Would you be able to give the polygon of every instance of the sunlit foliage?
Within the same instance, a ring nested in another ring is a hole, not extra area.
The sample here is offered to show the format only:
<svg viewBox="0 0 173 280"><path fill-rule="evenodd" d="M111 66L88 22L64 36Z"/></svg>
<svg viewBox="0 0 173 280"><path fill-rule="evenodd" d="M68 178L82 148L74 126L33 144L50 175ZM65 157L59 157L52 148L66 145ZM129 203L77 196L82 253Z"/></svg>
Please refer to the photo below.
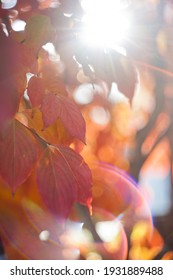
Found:
<svg viewBox="0 0 173 280"><path fill-rule="evenodd" d="M89 7L84 0L57 0L7 1L0 1L0 239L6 259L106 259L172 259L173 244L172 201L172 156L173 150L172 131L172 98L173 80L172 47L170 43L172 34L173 12L172 1L135 0L127 1L88 1Z"/></svg>

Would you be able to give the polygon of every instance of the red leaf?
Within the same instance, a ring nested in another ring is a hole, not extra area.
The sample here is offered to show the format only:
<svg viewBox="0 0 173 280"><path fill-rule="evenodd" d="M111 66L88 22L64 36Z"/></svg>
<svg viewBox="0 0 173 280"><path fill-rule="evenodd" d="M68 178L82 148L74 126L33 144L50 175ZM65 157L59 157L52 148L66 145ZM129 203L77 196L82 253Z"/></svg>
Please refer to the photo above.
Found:
<svg viewBox="0 0 173 280"><path fill-rule="evenodd" d="M42 101L44 92L44 87L42 81L42 79L34 76L29 80L27 93L30 99L31 103L33 107L36 107L40 105Z"/></svg>
<svg viewBox="0 0 173 280"><path fill-rule="evenodd" d="M85 142L85 122L81 113L79 109L75 103L68 98L64 97L64 96L52 94L49 94L44 97L41 107L41 109L43 116L44 128L48 127L50 125L54 122L59 118L60 118L63 123L65 127L72 136L77 138L84 142Z"/></svg>
<svg viewBox="0 0 173 280"><path fill-rule="evenodd" d="M52 36L54 33L50 18L47 16L39 14L29 17L27 21L26 20L25 33L25 42L27 46L34 49L37 54L38 51L41 47L43 45L50 40L51 40Z"/></svg>
<svg viewBox="0 0 173 280"><path fill-rule="evenodd" d="M21 44L21 55L22 65L25 67L26 71L26 72L30 72L36 74L38 73L38 64L37 57L34 53L32 49L27 46L28 45Z"/></svg>
<svg viewBox="0 0 173 280"><path fill-rule="evenodd" d="M58 149L61 154L67 163L69 164L72 171L72 172L77 180L78 184L77 193L77 201L83 204L88 205L91 203L91 195L92 197L91 191L92 179L91 172L87 165L84 161L82 157L77 153L71 149L67 147L63 146L58 146Z"/></svg>
<svg viewBox="0 0 173 280"><path fill-rule="evenodd" d="M0 125L1 127L4 123L4 122L10 119L14 116L18 109L19 103L19 98L17 90L18 87L16 79L16 75L20 72L20 60L21 62L20 53L20 44L15 41L9 37L6 36L2 29L0 24L0 80Z"/></svg>
<svg viewBox="0 0 173 280"><path fill-rule="evenodd" d="M5 127L5 130L1 131L0 140L0 174L5 182L10 186L13 192L15 192L18 186L22 184L26 180L30 173L37 159L37 148L35 140L31 133L18 121L15 120Z"/></svg>
<svg viewBox="0 0 173 280"><path fill-rule="evenodd" d="M45 203L50 210L54 213L62 217L66 218L69 214L71 210L72 206L75 201L85 204L89 205L91 201L91 173L88 167L81 156L71 149L67 147L59 146L55 147L49 146L44 152L38 164L37 173L37 182L40 193Z"/></svg>
<svg viewBox="0 0 173 280"><path fill-rule="evenodd" d="M0 71L0 80L7 79L7 77L8 77L13 74L16 74L16 72L20 71L21 54L20 56L21 47L20 44L8 36L8 38L3 31L1 25L0 28L0 60L1 64Z"/></svg>
<svg viewBox="0 0 173 280"><path fill-rule="evenodd" d="M15 88L14 82L10 79L6 79L5 81L0 81L0 129L4 124L4 123L14 117L15 114L18 110L19 103L19 99L17 91Z"/></svg>

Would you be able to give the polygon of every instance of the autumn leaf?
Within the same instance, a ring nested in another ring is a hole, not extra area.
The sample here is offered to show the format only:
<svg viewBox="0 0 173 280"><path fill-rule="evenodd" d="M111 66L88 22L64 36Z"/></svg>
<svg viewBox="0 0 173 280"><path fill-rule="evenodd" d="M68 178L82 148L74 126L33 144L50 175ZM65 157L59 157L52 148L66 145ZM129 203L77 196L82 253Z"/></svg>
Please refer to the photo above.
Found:
<svg viewBox="0 0 173 280"><path fill-rule="evenodd" d="M0 81L0 130L4 125L4 124L14 117L15 113L18 111L19 103L19 99L18 94L13 81L10 80L12 79L7 79L4 81Z"/></svg>
<svg viewBox="0 0 173 280"><path fill-rule="evenodd" d="M37 172L36 177L39 191L44 201L47 206L51 211L59 216L66 218L69 214L73 205L73 203L77 201L81 203L89 206L91 199L91 183L92 185L91 173L88 167L81 156L71 149L71 148L63 146L48 146L42 155L38 163Z"/></svg>
<svg viewBox="0 0 173 280"><path fill-rule="evenodd" d="M5 80L11 75L16 74L16 72L20 71L20 66L21 56L20 54L21 48L20 44L11 38L12 37L6 36L6 35L2 29L1 25L0 27L0 61L1 65L0 70L0 82L1 80Z"/></svg>
<svg viewBox="0 0 173 280"><path fill-rule="evenodd" d="M14 117L15 114L18 110L20 99L19 92L18 92L20 87L19 83L25 83L21 77L21 71L20 67L21 65L20 44L14 40L9 37L7 37L3 31L0 25L0 64L1 62L0 69L0 128L7 121ZM20 80L17 78L20 76Z"/></svg>
<svg viewBox="0 0 173 280"><path fill-rule="evenodd" d="M38 72L38 63L36 54L34 54L33 50L31 48L24 44L21 44L21 52L22 68L23 66L26 70L26 72L30 72L34 74L37 74Z"/></svg>
<svg viewBox="0 0 173 280"><path fill-rule="evenodd" d="M114 50L107 50L106 52L102 49L96 52L95 50L85 50L85 54L83 51L83 48L78 48L75 55L77 60L83 67L84 73L91 78L95 75L95 77L103 80L107 83L110 88L113 82L115 82L120 92L121 92L128 97L131 102L134 95L135 90L137 82L137 74L135 68L132 63L128 58ZM91 65L94 71L93 73L91 70Z"/></svg>
<svg viewBox="0 0 173 280"><path fill-rule="evenodd" d="M2 18L6 17L7 13L7 10L2 8L2 3L0 6L0 18L4 19Z"/></svg>
<svg viewBox="0 0 173 280"><path fill-rule="evenodd" d="M35 108L36 109L31 109L25 110L22 114L23 117L27 119L27 126L32 129L43 139L47 142L53 144L59 144L66 145L70 145L74 139L73 138L68 132L65 128L61 120L59 120L54 123L50 126L43 130L43 123L42 114L39 109Z"/></svg>
<svg viewBox="0 0 173 280"><path fill-rule="evenodd" d="M55 5L59 6L59 2L57 0L57 4L56 1L52 0L43 0L45 1L40 1L39 4L39 9L42 10L47 9L52 6L50 5L52 4L54 5L57 6Z"/></svg>
<svg viewBox="0 0 173 280"><path fill-rule="evenodd" d="M58 236L59 235L63 233L64 229L64 221L62 222L61 220L58 224L58 220L56 219L57 222L55 224L55 216L49 211L48 211L46 207L45 209L38 205L38 202L36 203L31 200L30 201L28 197L22 200L22 207L26 215L26 219L28 219L31 224L40 232L44 231L45 230L45 226L46 224L46 228L49 229L50 236L48 237L53 241L59 243Z"/></svg>
<svg viewBox="0 0 173 280"><path fill-rule="evenodd" d="M119 91L121 92L131 101L134 95L136 87L137 81L137 74L135 69L133 65L127 58L122 56L119 62L117 69L117 81L116 81Z"/></svg>
<svg viewBox="0 0 173 280"><path fill-rule="evenodd" d="M60 118L63 123L65 127L72 136L77 138L84 142L85 142L85 122L81 113L77 106L73 101L68 98L61 95L49 94L48 93L43 100L41 107L41 111L43 115L44 128L48 127L50 125L54 122L59 118Z"/></svg>
<svg viewBox="0 0 173 280"><path fill-rule="evenodd" d="M71 259L76 259L79 255L78 250L76 251L76 247L67 240L64 235L67 235L69 226L66 220L60 221L41 204L39 200L35 199L35 189L34 177L28 185L28 179L24 186L24 190L19 191L15 197L13 198L9 189L1 181L0 186L0 195L1 199L0 208L0 239L2 242L5 255L8 260L22 260L20 259L38 260L43 259L48 260L56 259L54 260ZM71 222L70 225L72 227Z"/></svg>
<svg viewBox="0 0 173 280"><path fill-rule="evenodd" d="M77 16L81 16L83 12L80 1L78 0L72 0L74 1L68 0L62 0L60 1L61 5L61 8L64 13L75 14Z"/></svg>
<svg viewBox="0 0 173 280"><path fill-rule="evenodd" d="M14 120L2 130L0 136L0 174L3 179L11 188L13 193L18 189L16 188L25 181L29 175L37 159L37 148L35 140L31 133L21 123L16 120Z"/></svg>
<svg viewBox="0 0 173 280"><path fill-rule="evenodd" d="M44 15L36 15L32 16L27 20L25 30L25 44L32 48L37 52L41 47L44 44L50 40L53 33L53 28L49 17Z"/></svg>
<svg viewBox="0 0 173 280"><path fill-rule="evenodd" d="M35 107L39 106L41 103L43 98L44 90L45 90L43 84L42 79L38 77L34 76L29 80L28 85L27 93L30 99L32 106Z"/></svg>
<svg viewBox="0 0 173 280"><path fill-rule="evenodd" d="M20 199L20 203L18 199L13 199L11 195L7 190L8 189L1 186L0 193L3 194L3 199L0 204L0 235L2 239L5 252L5 254L8 260L25 259L33 260L40 259L64 259L63 253L65 248L67 249L70 257L71 248L67 248L66 244L60 244L59 240L60 230L60 225L57 220L55 221L48 212L46 212L36 204L32 203L28 198ZM40 235L46 228L50 234L49 238L44 243L42 239L41 241Z"/></svg>

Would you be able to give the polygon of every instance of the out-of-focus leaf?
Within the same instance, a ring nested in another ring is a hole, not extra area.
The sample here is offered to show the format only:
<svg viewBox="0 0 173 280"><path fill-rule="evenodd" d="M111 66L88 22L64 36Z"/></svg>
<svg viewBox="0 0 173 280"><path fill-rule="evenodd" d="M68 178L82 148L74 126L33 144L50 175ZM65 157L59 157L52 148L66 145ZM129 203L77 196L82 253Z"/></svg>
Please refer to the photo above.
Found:
<svg viewBox="0 0 173 280"><path fill-rule="evenodd" d="M63 224L62 224L46 209L41 207L38 202L36 203L31 200L26 193L19 191L14 198L11 196L11 192L0 181L0 195L1 199L0 208L0 236L1 236L6 256L8 260L15 259L27 259L31 260L36 259L74 259L78 257L78 251L73 247L65 243L60 242L60 237L64 230ZM27 182L24 187L28 187ZM33 192L33 186L31 186L32 190Z"/></svg>
<svg viewBox="0 0 173 280"><path fill-rule="evenodd" d="M81 156L68 147L62 146L52 147L54 146L49 146L44 152L41 157L38 163L37 172L37 182L40 193L45 203L50 210L54 213L61 217L68 217L69 214L74 203L77 201L83 204L90 206L91 198L91 183L92 185L91 173L88 167Z"/></svg>
<svg viewBox="0 0 173 280"><path fill-rule="evenodd" d="M7 10L6 9L2 9L2 3L0 6L0 18L4 18L6 16L7 12Z"/></svg>
<svg viewBox="0 0 173 280"><path fill-rule="evenodd" d="M43 243L43 241L39 240L39 232L31 225L30 221L26 220L26 216L22 213L21 214L21 209L17 207L13 209L13 214L9 209L3 216L1 211L0 217L2 237L5 249L5 252L9 259L15 259L13 260L20 259L30 259L28 260L37 259L64 259L62 247L57 243L49 241ZM13 230L11 234L11 229Z"/></svg>
<svg viewBox="0 0 173 280"><path fill-rule="evenodd" d="M64 79L62 78L62 74L64 66L64 63L61 61L57 61L51 60L48 53L43 49L41 49L39 53L39 71L43 80L44 85L45 87L49 92L62 95L67 96L68 94L66 87L67 86L65 83Z"/></svg>
<svg viewBox="0 0 173 280"><path fill-rule="evenodd" d="M44 92L44 87L42 81L42 79L38 77L34 76L29 80L27 93L30 99L32 106L35 107L39 106L41 104Z"/></svg>
<svg viewBox="0 0 173 280"><path fill-rule="evenodd" d="M42 10L46 9L50 7L58 7L59 5L59 1L57 0L43 0L45 1L40 1L39 4L39 9Z"/></svg>
<svg viewBox="0 0 173 280"><path fill-rule="evenodd" d="M21 71L15 75L14 74L15 86L17 89L18 96L19 102L19 106L22 101L20 98L23 97L27 84L27 80L26 73L25 69L22 69L21 67Z"/></svg>
<svg viewBox="0 0 173 280"><path fill-rule="evenodd" d="M5 34L0 25L0 61L1 65L0 70L0 82L1 80L5 80L10 77L9 76L14 74L20 70L20 64L21 58L20 53L21 47L20 49L20 44L8 36L8 38Z"/></svg>
<svg viewBox="0 0 173 280"><path fill-rule="evenodd" d="M25 213L26 217L29 221L33 227L34 227L40 232L47 230L49 231L49 240L51 240L57 243L59 243L58 236L63 233L64 229L64 222L66 221L58 221L54 215L44 207L44 209L39 205L34 202L28 198L24 198L22 201L21 206L23 209ZM55 224L55 218L57 222Z"/></svg>
<svg viewBox="0 0 173 280"><path fill-rule="evenodd" d="M26 72L30 72L34 74L37 74L38 72L38 66L37 57L34 53L33 50L26 45L25 44L21 44L21 54L22 62L22 66L25 67L26 71Z"/></svg>
<svg viewBox="0 0 173 280"><path fill-rule="evenodd" d="M44 15L36 15L32 16L27 20L25 30L25 42L28 46L32 48L37 52L41 47L44 44L50 40L52 36L53 32L53 28L49 17Z"/></svg>
<svg viewBox="0 0 173 280"><path fill-rule="evenodd" d="M37 148L35 140L31 133L19 122L14 119L10 124L5 126L5 128L1 131L0 138L0 174L5 182L9 185L13 192L15 192L18 186L22 184L26 180L30 173L37 159Z"/></svg>
<svg viewBox="0 0 173 280"><path fill-rule="evenodd" d="M4 123L8 121L12 118L13 118L18 109L19 104L19 100L17 91L15 87L14 82L9 79L8 79L4 81L0 81L0 129L4 124Z"/></svg>
<svg viewBox="0 0 173 280"><path fill-rule="evenodd" d="M80 1L78 0L60 0L61 5L61 9L62 9L64 13L71 13L77 16L81 16L83 13L83 12Z"/></svg>
<svg viewBox="0 0 173 280"><path fill-rule="evenodd" d="M1 65L0 66L0 127L7 121L13 117L17 111L19 104L19 100L21 93L21 88L25 88L25 76L22 77L21 61L21 48L20 44L11 38L7 37L0 26L0 61Z"/></svg>
<svg viewBox="0 0 173 280"><path fill-rule="evenodd" d="M153 228L152 234L150 237L148 233L149 229L148 227L149 225L143 222L139 222L137 223L136 223L131 234L131 247L129 251L129 259L138 260L152 260L160 253L163 248L164 244L164 241L162 237L156 228Z"/></svg>
<svg viewBox="0 0 173 280"><path fill-rule="evenodd" d="M60 118L63 123L65 127L72 136L77 138L84 142L85 142L85 122L83 117L80 111L75 103L68 98L60 95L51 94L47 94L49 95L46 95L42 102L41 109L43 116L44 127L46 128L54 122L59 118Z"/></svg>
<svg viewBox="0 0 173 280"><path fill-rule="evenodd" d="M162 258L162 260L173 260L173 251L168 251L167 254L166 252Z"/></svg>
<svg viewBox="0 0 173 280"><path fill-rule="evenodd" d="M122 56L118 64L117 65L117 81L116 81L119 91L123 93L126 97L128 97L130 101L131 101L134 95L137 81L137 76L136 71L134 67L130 61L125 57Z"/></svg>
<svg viewBox="0 0 173 280"><path fill-rule="evenodd" d="M78 49L76 53L76 58L78 62L82 64L85 74L92 78L94 73L97 78L101 79L107 82L108 85L111 86L112 82L118 83L117 84L119 91L126 95L130 101L133 97L137 81L137 76L136 71L133 65L128 58L113 50L110 50L106 52L103 50L97 51L93 50L89 50L85 54L82 49ZM90 66L92 66L95 72L93 73L90 69Z"/></svg>

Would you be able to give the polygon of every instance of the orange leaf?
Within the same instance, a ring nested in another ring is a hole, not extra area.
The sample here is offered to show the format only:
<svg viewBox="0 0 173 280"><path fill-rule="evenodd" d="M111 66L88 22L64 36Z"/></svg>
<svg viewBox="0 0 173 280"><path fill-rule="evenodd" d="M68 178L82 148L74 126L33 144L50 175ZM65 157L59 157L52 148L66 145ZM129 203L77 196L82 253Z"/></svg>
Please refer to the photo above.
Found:
<svg viewBox="0 0 173 280"><path fill-rule="evenodd" d="M25 197L17 196L13 198L6 188L1 185L0 192L2 198L0 205L0 235L2 239L3 245L7 259L14 259L12 260L21 259L30 259L28 260L37 259L65 259L64 248L68 251L69 258L73 253L73 248L67 248L66 244L60 244L59 239L60 234L62 231L62 226L51 214L47 211L45 211L39 206L29 199ZM42 233L43 235L45 230L48 233L47 240L42 240Z"/></svg>
<svg viewBox="0 0 173 280"><path fill-rule="evenodd" d="M43 130L43 124L42 115L39 109L35 108L36 109L29 110L25 110L24 116L27 118L28 122L28 127L29 127L34 130L37 134L49 143L54 144L59 144L70 145L73 139L73 138L68 132L65 128L61 120L59 120L54 123L50 126Z"/></svg>
<svg viewBox="0 0 173 280"><path fill-rule="evenodd" d="M58 147L49 146L42 155L38 165L36 177L39 191L45 203L50 210L54 213L61 217L68 217L69 214L74 203L77 201L84 204L89 205L91 201L91 173L88 167L81 156L71 149L67 147L63 146L56 146Z"/></svg>
<svg viewBox="0 0 173 280"><path fill-rule="evenodd" d="M31 133L18 121L14 120L4 128L0 135L0 174L5 182L9 185L13 192L15 192L18 186L22 184L27 178L32 170L33 166L37 159L37 148L35 140Z"/></svg>
<svg viewBox="0 0 173 280"><path fill-rule="evenodd" d="M43 115L44 128L48 127L50 125L54 122L59 118L60 118L63 123L65 127L72 136L77 138L84 142L85 142L85 122L81 113L76 104L68 98L65 97L61 95L49 94L48 93L43 100L41 107L41 111Z"/></svg>

